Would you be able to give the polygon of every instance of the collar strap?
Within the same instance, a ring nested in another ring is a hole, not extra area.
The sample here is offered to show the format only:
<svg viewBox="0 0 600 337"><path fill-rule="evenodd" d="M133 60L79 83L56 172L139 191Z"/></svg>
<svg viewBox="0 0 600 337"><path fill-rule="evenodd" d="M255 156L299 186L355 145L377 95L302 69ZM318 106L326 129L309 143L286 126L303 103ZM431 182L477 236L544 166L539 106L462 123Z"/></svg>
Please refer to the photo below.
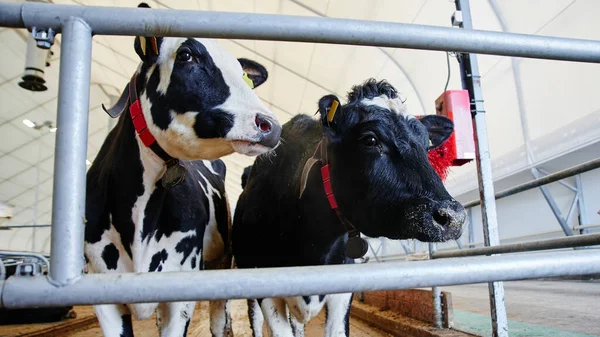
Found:
<svg viewBox="0 0 600 337"><path fill-rule="evenodd" d="M137 95L136 80L135 73L132 78L113 107L107 108L102 104L103 109L113 118L119 117L124 111L128 109L133 124L137 134L144 145L149 148L166 163L167 169L161 178L161 182L164 188L171 188L176 186L186 179L187 171L180 163L178 159L172 157L162 149L149 129L145 118L143 114L142 107Z"/></svg>
<svg viewBox="0 0 600 337"><path fill-rule="evenodd" d="M149 148L158 156L166 162L168 167L169 166L176 163L177 159L173 158L162 149L149 129L143 113L140 101L137 96L136 79L134 75L129 84L129 101L130 103L129 108L130 116L137 134L144 145Z"/></svg>

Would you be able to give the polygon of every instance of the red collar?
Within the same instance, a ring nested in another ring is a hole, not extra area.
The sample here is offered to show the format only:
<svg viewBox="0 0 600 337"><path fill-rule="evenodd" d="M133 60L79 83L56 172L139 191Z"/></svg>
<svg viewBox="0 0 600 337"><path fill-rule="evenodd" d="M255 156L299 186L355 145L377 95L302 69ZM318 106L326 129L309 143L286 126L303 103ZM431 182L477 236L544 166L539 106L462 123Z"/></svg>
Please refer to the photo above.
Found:
<svg viewBox="0 0 600 337"><path fill-rule="evenodd" d="M348 257L356 259L365 255L368 249L368 245L366 241L360 237L360 233L341 212L338 206L332 187L331 183L330 166L328 162L327 143L327 138L324 136L317 146L312 157L308 159L304 166L301 176L300 189L300 194L299 198L301 198L306 187L308 176L313 165L317 162L321 162L322 165L320 170L323 185L326 196L331 209L334 210L338 218L345 228L349 238L345 247L345 252Z"/></svg>
<svg viewBox="0 0 600 337"><path fill-rule="evenodd" d="M104 110L113 118L118 117L128 108L131 119L137 134L143 144L151 150L166 163L167 169L165 173L161 179L163 187L167 188L171 188L176 186L180 183L185 180L186 174L185 168L180 165L179 160L171 156L162 149L149 129L143 113L140 101L137 95L136 80L136 73L134 75L114 106L108 109L103 105Z"/></svg>

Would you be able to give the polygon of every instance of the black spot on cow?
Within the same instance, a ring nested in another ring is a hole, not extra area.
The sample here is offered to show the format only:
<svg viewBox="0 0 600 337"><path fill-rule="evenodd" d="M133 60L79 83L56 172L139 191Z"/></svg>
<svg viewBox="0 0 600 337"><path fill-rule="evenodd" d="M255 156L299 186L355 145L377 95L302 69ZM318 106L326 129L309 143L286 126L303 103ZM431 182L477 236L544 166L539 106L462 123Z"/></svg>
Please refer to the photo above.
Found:
<svg viewBox="0 0 600 337"><path fill-rule="evenodd" d="M164 248L162 251L155 253L152 257L151 262L149 268L149 272L160 271L158 272L162 271L162 265L166 260L168 258L168 254Z"/></svg>
<svg viewBox="0 0 600 337"><path fill-rule="evenodd" d="M184 238L176 245L175 250L183 255L182 260L181 258L180 264L182 265L184 264L186 260L195 249L197 247L198 243L197 244L198 238L195 236L190 236L192 237L188 237Z"/></svg>
<svg viewBox="0 0 600 337"><path fill-rule="evenodd" d="M121 332L120 337L132 337L134 336L132 326L132 322L131 315L123 315L121 316L122 320L122 328Z"/></svg>
<svg viewBox="0 0 600 337"><path fill-rule="evenodd" d="M196 257L194 257L196 256L192 257L191 262L191 268L194 269L196 268Z"/></svg>
<svg viewBox="0 0 600 337"><path fill-rule="evenodd" d="M119 257L119 252L115 245L112 243L108 244L110 245L105 246L101 256L105 263L107 268L110 270L116 270Z"/></svg>
<svg viewBox="0 0 600 337"><path fill-rule="evenodd" d="M190 322L190 318L187 318L184 330L183 337L186 337L187 335L188 330Z"/></svg>

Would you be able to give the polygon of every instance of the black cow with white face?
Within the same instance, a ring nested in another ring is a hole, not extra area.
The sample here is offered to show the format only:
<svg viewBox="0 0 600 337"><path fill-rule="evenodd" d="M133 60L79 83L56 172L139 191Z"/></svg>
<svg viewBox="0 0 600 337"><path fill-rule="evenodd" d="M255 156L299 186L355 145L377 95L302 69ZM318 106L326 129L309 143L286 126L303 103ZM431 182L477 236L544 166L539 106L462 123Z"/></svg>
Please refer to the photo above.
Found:
<svg viewBox="0 0 600 337"><path fill-rule="evenodd" d="M439 116L428 116L418 119L408 114L405 107L392 85L372 79L351 89L347 104L336 108L339 101L333 94L323 97L319 102L320 121L304 115L297 116L283 126L282 145L275 150L276 155L269 154L258 157L251 169L235 211L232 240L235 260L239 268L302 266L353 263L346 243L350 232L355 239L357 231L371 237L385 237L393 239L415 239L437 242L460 238L465 217L464 208L448 194L441 180L428 161L427 151L438 146L453 133L453 124L449 119ZM303 325L326 305L327 311L326 336L349 336L348 316L351 294L328 295L254 300L249 301L249 311L255 336L261 336L263 319L276 336L303 336ZM328 163L329 174L319 172ZM291 322L286 317L286 306L291 314Z"/></svg>
<svg viewBox="0 0 600 337"><path fill-rule="evenodd" d="M142 62L118 103L107 112L114 116L121 115L117 125L107 137L87 175L85 251L89 271L95 273L194 271L231 267L230 231L231 227L230 213L224 186L225 166L219 157L235 152L250 155L265 153L278 145L281 127L272 113L261 102L251 89L265 82L268 75L264 67L252 61L235 58L211 40L182 38L136 37L135 49ZM147 319L156 311L160 336L185 337L196 302L172 303L149 303L118 305L97 305L95 309L105 336L133 336L131 319ZM228 336L232 334L227 301L210 302L212 336Z"/></svg>

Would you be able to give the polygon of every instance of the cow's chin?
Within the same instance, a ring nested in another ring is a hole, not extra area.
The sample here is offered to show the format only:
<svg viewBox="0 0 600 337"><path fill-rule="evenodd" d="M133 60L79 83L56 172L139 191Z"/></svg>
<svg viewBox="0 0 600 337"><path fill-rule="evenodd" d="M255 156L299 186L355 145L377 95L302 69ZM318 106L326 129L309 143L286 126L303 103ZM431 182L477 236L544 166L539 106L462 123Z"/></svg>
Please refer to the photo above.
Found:
<svg viewBox="0 0 600 337"><path fill-rule="evenodd" d="M255 143L247 141L241 140L230 141L235 152L245 155L250 156L257 156L272 150L271 148Z"/></svg>

